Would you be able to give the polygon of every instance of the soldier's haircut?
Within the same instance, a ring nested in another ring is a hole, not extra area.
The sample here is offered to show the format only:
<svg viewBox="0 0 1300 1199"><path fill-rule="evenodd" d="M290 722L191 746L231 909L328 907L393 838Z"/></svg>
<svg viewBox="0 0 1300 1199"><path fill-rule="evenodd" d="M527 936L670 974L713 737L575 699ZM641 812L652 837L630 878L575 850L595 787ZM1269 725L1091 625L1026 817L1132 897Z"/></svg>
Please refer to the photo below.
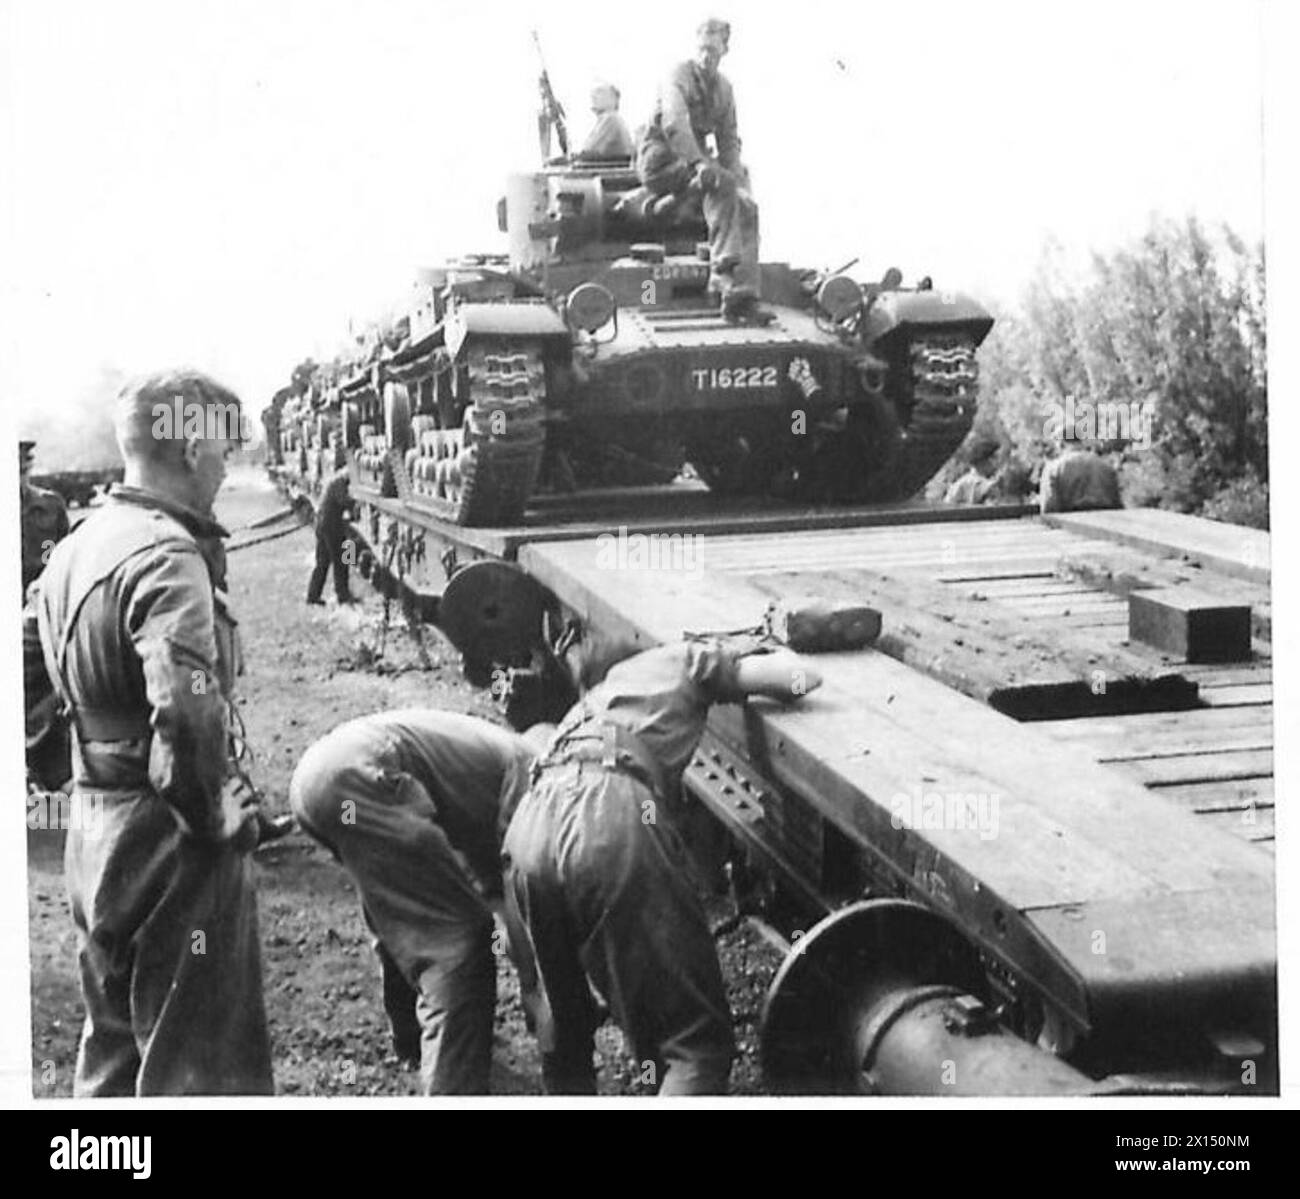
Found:
<svg viewBox="0 0 1300 1199"><path fill-rule="evenodd" d="M126 385L117 396L114 424L118 446L125 460L161 460L168 456L168 446L185 440L183 427L173 427L171 438L157 436L158 408L172 408L179 398L183 411L188 411L188 405L197 404L206 412L233 414L236 418L233 427L234 437L240 436L242 405L236 394L203 372L189 368L179 368L137 378Z"/></svg>
<svg viewBox="0 0 1300 1199"><path fill-rule="evenodd" d="M696 32L697 39L701 40L714 34L720 35L725 45L729 45L731 27L729 22L716 18L708 18L699 25Z"/></svg>

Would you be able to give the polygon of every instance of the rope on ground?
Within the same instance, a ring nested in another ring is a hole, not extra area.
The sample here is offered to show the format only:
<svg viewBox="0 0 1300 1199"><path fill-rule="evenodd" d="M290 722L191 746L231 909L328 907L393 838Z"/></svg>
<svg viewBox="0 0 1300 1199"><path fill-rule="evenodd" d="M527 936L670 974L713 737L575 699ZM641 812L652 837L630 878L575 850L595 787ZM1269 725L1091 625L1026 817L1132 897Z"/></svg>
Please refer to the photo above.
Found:
<svg viewBox="0 0 1300 1199"><path fill-rule="evenodd" d="M296 505L291 505L232 531L239 532L263 528L276 523L292 515L296 514L299 510Z"/></svg>
<svg viewBox="0 0 1300 1199"><path fill-rule="evenodd" d="M309 521L300 521L286 528L277 530L230 544L227 548L227 552L232 552L244 549L294 533L309 525Z"/></svg>

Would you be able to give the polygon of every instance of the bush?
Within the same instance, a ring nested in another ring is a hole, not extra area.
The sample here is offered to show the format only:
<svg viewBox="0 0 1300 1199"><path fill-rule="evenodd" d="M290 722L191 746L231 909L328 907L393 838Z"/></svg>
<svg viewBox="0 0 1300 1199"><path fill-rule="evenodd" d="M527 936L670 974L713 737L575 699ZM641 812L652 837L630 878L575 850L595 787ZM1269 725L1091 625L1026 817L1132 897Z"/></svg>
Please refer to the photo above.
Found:
<svg viewBox="0 0 1300 1199"><path fill-rule="evenodd" d="M1231 481L1204 504L1200 515L1222 522L1266 530L1270 528L1269 499L1269 487L1267 482L1252 477Z"/></svg>
<svg viewBox="0 0 1300 1199"><path fill-rule="evenodd" d="M1150 452L1128 454L1118 470L1123 503L1128 507L1161 507L1184 513L1195 513L1202 506L1197 490L1194 465L1181 456L1165 457Z"/></svg>
<svg viewBox="0 0 1300 1199"><path fill-rule="evenodd" d="M1049 415L1075 408L1135 415L1134 404L1149 404L1150 428L1130 427L1130 435L1107 438L1107 448L1125 456L1121 479L1127 504L1165 507L1254 524L1267 523L1268 460L1266 339L1263 248L1250 249L1227 228L1213 240L1194 218L1180 224L1156 219L1143 238L1108 255L1096 255L1082 277L1067 273L1059 247L1049 246L1017 310L1002 313L980 354L984 399L978 425L998 429L1008 453L1028 462L1042 462L1048 442L1062 439L1059 419L1049 424Z"/></svg>

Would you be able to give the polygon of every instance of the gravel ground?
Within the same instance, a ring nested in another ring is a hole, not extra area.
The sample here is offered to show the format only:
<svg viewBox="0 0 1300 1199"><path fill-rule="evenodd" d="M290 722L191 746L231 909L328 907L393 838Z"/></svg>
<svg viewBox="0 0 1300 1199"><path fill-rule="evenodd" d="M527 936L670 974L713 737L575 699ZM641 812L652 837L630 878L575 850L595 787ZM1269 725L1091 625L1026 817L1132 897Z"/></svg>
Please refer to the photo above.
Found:
<svg viewBox="0 0 1300 1199"><path fill-rule="evenodd" d="M256 758L253 771L275 810L284 810L288 781L297 759L311 742L345 719L389 707L426 705L498 719L486 696L463 683L454 651L431 629L423 633L432 669L421 670L412 637L397 612L380 656L381 601L358 580L363 602L354 609L309 608L302 602L314 548L310 531L302 529L230 554L231 597L244 640L246 669L238 698ZM401 1069L390 1051L376 963L349 879L331 858L299 832L256 855L265 980L277 1091L287 1095L415 1095L417 1075ZM62 833L28 830L34 1095L69 1095L81 1016L74 943L61 880ZM744 925L718 942L741 1050L731 1081L736 1094L762 1093L756 1062L757 1021L778 956ZM524 1024L514 972L504 956L499 960L493 1092L508 1094L540 1094L539 1057ZM219 502L219 512L238 540L258 534L237 531L284 506L261 472L249 466L235 471ZM616 1027L608 1023L598 1037L600 1093L629 1096L644 1092ZM728 913L725 901L710 902L715 923Z"/></svg>

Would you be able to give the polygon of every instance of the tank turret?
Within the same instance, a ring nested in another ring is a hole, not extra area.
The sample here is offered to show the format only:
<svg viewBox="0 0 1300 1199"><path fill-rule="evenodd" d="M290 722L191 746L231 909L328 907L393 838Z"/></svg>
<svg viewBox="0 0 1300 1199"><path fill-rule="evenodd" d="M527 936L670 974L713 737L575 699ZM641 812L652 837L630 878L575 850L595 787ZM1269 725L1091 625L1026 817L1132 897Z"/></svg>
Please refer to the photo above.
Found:
<svg viewBox="0 0 1300 1199"><path fill-rule="evenodd" d="M686 466L718 493L783 495L817 502L902 500L919 491L958 447L973 423L978 389L977 348L993 323L988 313L968 297L933 290L928 279L909 289L894 271L878 283L862 284L842 271L799 270L779 261L760 264L761 300L771 319L762 325L724 321L710 292L707 229L698 203L649 195L628 163L579 164L555 160L537 171L510 175L497 212L506 252L468 255L418 273L406 322L391 329L331 392L339 441L361 485L405 497L461 524L518 522L536 488L561 490L672 481Z"/></svg>

